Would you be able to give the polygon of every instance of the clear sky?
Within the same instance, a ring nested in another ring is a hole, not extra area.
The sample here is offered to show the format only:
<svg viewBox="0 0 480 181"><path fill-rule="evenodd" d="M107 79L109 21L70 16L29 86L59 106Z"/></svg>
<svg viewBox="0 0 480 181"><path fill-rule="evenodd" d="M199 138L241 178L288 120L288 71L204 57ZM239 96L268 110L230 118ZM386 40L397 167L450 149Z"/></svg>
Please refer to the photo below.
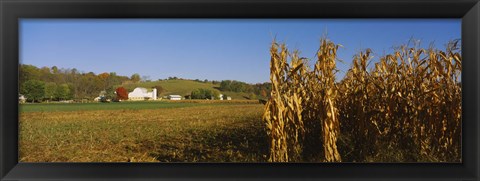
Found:
<svg viewBox="0 0 480 181"><path fill-rule="evenodd" d="M20 63L44 67L75 68L80 71L97 73L110 72L128 76L138 72L141 76L149 76L151 80L163 79L172 76L191 79L226 80L236 80L252 83L269 82L269 48L274 36L280 42L285 42L290 50L299 49L302 56L315 60L315 53L319 46L320 39L325 33L330 40L343 46L337 54L345 63L338 63L339 72L337 76L341 78L350 66L353 55L366 48L372 48L375 58L393 51L393 47L407 43L412 37L421 41L422 47L427 47L432 43L443 50L447 41L461 38L461 19L276 19L133 19L20 19Z"/></svg>

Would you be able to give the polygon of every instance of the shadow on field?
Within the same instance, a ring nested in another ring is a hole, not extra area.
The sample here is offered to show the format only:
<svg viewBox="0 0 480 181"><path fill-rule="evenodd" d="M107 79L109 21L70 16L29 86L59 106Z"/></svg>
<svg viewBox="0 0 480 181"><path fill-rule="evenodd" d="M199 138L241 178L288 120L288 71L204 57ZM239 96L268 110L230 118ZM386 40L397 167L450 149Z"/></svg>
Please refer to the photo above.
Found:
<svg viewBox="0 0 480 181"><path fill-rule="evenodd" d="M151 141L143 141L139 143L143 150L148 150L150 156L155 158L160 162L265 162L268 154L268 144L266 134L262 124L261 126L257 125L253 125L239 128L225 128L218 130L211 131L197 130L189 130L185 137L180 139L177 138L167 139L158 143Z"/></svg>

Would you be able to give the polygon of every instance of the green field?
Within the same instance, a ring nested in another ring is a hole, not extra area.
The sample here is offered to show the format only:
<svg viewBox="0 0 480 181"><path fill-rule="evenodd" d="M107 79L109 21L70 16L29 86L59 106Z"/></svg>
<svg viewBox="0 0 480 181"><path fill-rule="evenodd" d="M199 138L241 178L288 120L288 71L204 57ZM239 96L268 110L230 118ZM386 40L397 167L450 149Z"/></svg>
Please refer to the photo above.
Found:
<svg viewBox="0 0 480 181"><path fill-rule="evenodd" d="M215 102L207 103L183 102L158 102L138 102L70 104L20 104L20 116L19 158L20 162L264 162L268 153L268 144L261 118L264 106L260 104L236 102L222 103Z"/></svg>
<svg viewBox="0 0 480 181"><path fill-rule="evenodd" d="M72 104L60 103L53 103L47 104L49 103L35 104L22 104L19 108L20 112L42 112L75 111L103 110L138 110L147 109L170 108L177 108L184 107L199 106L204 104L190 103L176 103L160 101L155 102L139 101L137 102L132 102L110 103L76 103Z"/></svg>

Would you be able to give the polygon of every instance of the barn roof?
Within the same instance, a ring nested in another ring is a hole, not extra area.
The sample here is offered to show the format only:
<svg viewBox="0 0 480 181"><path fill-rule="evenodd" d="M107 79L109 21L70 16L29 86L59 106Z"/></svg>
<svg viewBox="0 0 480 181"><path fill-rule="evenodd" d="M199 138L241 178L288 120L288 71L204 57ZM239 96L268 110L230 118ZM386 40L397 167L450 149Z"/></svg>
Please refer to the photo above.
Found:
<svg viewBox="0 0 480 181"><path fill-rule="evenodd" d="M138 88L135 88L133 92L139 92L139 91L143 93L147 93L148 92L146 88L140 87L136 87Z"/></svg>

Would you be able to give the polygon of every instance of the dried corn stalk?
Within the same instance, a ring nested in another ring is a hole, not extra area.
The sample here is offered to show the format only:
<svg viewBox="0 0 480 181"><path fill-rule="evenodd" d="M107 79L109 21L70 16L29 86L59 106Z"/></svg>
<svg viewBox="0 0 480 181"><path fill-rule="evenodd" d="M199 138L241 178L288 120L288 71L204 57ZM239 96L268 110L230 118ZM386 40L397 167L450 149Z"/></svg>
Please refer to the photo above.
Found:
<svg viewBox="0 0 480 181"><path fill-rule="evenodd" d="M300 142L304 135L304 128L301 114L303 110L301 104L302 100L301 96L305 90L301 87L297 87L302 76L297 73L303 65L302 59L298 58L296 53L291 56L292 59L289 66L287 61L289 54L284 44L281 48L280 52L278 52L278 44L272 42L271 53L271 75L272 89L269 101L267 102L263 118L266 123L268 136L270 137L270 150L269 161L274 162L300 161L301 157L302 146Z"/></svg>
<svg viewBox="0 0 480 181"><path fill-rule="evenodd" d="M279 44L273 43L271 49L271 73L270 77L272 84L272 89L270 98L266 106L265 112L263 117L266 123L268 135L270 138L270 152L269 161L276 162L299 161L301 160L306 130L304 121L318 122L322 125L321 130L322 135L307 135L310 136L317 136L323 140L323 144L318 146L323 146L325 161L342 161L336 145L339 132L338 111L335 105L336 101L335 72L336 51L338 46L323 38L321 47L318 53L318 60L313 71L310 71L307 65L307 60L303 58L299 58L297 50L290 55L284 44L281 47L280 53L278 50ZM287 61L288 57L290 57L290 62Z"/></svg>
<svg viewBox="0 0 480 181"><path fill-rule="evenodd" d="M360 53L354 59L353 65L340 84L341 90L339 105L341 114L342 132L349 133L354 137L352 147L356 151L349 156L357 161L460 161L461 121L461 86L459 78L461 71L461 60L460 51L457 46L459 41L452 41L445 52L431 48L427 50L421 48L404 46L400 47L392 54L381 57L372 70L368 71L366 66L370 50Z"/></svg>
<svg viewBox="0 0 480 181"><path fill-rule="evenodd" d="M322 135L325 161L332 162L341 161L341 157L338 151L337 145L337 141L339 133L339 129L338 110L336 106L337 96L337 88L335 84L335 77L337 56L336 53L339 47L332 42L322 38L319 51L317 53L317 61L314 67L313 75L313 79L311 79L309 92L312 94L311 102L316 102L311 109L307 111L313 111L319 116L312 117L316 120L321 122L322 128Z"/></svg>
<svg viewBox="0 0 480 181"><path fill-rule="evenodd" d="M264 117L271 142L269 161L277 162L302 161L305 157L306 150L323 155L321 159L328 162L339 161L346 157L351 161L366 162L364 161L389 162L397 161L408 162L418 161L455 162L461 161L461 58L461 53L457 41L450 42L445 51L432 48L428 49L418 48L418 45L410 46L402 46L396 49L394 53L383 56L370 69L368 64L372 62L371 50L367 49L354 57L351 68L340 82L335 81L337 45L323 38L313 70L308 67L308 60L298 57L298 52L289 53L284 44L283 46L273 43L271 49L271 74L272 88L271 97L266 106ZM339 150L338 141L340 136L349 142L343 142L342 148L352 151Z"/></svg>

